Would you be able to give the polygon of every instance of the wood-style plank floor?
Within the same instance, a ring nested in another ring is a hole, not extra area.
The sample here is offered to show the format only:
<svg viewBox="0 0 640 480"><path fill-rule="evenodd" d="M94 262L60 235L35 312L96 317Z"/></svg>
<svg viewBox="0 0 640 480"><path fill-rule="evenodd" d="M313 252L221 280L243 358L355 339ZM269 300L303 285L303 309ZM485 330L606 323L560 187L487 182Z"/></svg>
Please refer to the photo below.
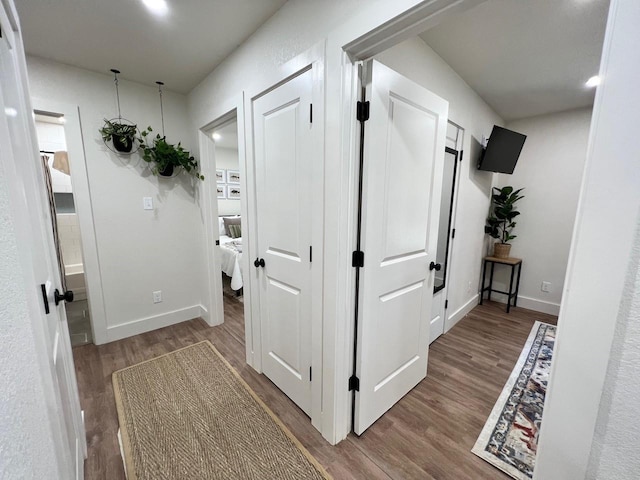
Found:
<svg viewBox="0 0 640 480"><path fill-rule="evenodd" d="M535 320L556 324L556 317L518 308L507 315L502 304L489 302L477 307L448 333L440 337L430 348L428 376L360 437L351 435L337 446L330 446L312 426L308 417L265 377L258 374L245 363L243 305L237 299L225 296L225 324L210 328L200 319L190 321L101 346L89 345L74 348L74 357L87 432L88 454L85 479L125 479L117 441L118 423L111 381L111 372L205 339L210 340L261 398L319 461L335 479L415 479L496 480L510 478L470 452L517 359Z"/></svg>

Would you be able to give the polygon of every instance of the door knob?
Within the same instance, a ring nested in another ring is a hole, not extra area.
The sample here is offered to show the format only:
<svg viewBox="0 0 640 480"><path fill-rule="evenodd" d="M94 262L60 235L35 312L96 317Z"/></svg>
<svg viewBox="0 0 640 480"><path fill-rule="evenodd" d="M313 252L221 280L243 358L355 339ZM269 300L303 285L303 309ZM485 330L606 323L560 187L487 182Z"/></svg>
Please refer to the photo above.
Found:
<svg viewBox="0 0 640 480"><path fill-rule="evenodd" d="M257 259L254 261L254 265L256 268L261 267L265 267L265 263L264 259L259 258L255 258Z"/></svg>
<svg viewBox="0 0 640 480"><path fill-rule="evenodd" d="M429 270L433 270L440 271L441 269L441 264L437 263L435 263L432 261L429 266Z"/></svg>
<svg viewBox="0 0 640 480"><path fill-rule="evenodd" d="M62 295L58 289L55 289L54 293L54 297L56 306L62 301L71 302L73 302L74 298L74 296L73 291L69 290L65 291Z"/></svg>

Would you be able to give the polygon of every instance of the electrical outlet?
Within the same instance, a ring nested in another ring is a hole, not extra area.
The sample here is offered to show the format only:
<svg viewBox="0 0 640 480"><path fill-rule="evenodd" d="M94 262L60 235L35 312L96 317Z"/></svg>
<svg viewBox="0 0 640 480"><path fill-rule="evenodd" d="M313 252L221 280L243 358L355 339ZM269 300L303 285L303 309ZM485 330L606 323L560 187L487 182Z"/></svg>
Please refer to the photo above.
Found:
<svg viewBox="0 0 640 480"><path fill-rule="evenodd" d="M470 280L468 283L467 293L470 293L472 288L472 283Z"/></svg>
<svg viewBox="0 0 640 480"><path fill-rule="evenodd" d="M158 303L162 302L162 291L154 291L153 294L153 301L154 303Z"/></svg>
<svg viewBox="0 0 640 480"><path fill-rule="evenodd" d="M544 292L550 292L551 287L551 283L546 281L543 281L541 285L541 290Z"/></svg>
<svg viewBox="0 0 640 480"><path fill-rule="evenodd" d="M143 209L146 210L153 210L153 201L152 197L143 197Z"/></svg>

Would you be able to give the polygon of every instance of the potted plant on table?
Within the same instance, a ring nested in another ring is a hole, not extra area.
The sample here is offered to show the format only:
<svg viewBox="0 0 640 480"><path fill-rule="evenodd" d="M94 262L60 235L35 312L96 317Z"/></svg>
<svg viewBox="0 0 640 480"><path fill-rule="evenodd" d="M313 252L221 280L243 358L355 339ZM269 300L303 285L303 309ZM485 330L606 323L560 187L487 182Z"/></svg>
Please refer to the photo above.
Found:
<svg viewBox="0 0 640 480"><path fill-rule="evenodd" d="M188 173L203 181L205 177L199 173L198 164L194 157L178 143L177 145L170 144L166 141L166 137L158 134L153 137L149 135L153 130L150 126L146 130L142 131L139 140L143 158L147 163L153 163L151 169L154 175L167 176L172 176L175 169L181 167Z"/></svg>
<svg viewBox="0 0 640 480"><path fill-rule="evenodd" d="M114 120L113 121L105 119L105 125L100 130L104 142L111 140L115 149L119 152L128 153L132 150L137 133L137 125L124 123Z"/></svg>
<svg viewBox="0 0 640 480"><path fill-rule="evenodd" d="M498 240L494 245L494 256L500 258L505 258L509 257L511 246L510 241L517 237L511 234L517 223L513 220L521 213L515 209L516 202L525 197L518 194L524 189L514 190L512 186L506 186L501 188L493 187L492 201L490 213L486 220L485 233Z"/></svg>

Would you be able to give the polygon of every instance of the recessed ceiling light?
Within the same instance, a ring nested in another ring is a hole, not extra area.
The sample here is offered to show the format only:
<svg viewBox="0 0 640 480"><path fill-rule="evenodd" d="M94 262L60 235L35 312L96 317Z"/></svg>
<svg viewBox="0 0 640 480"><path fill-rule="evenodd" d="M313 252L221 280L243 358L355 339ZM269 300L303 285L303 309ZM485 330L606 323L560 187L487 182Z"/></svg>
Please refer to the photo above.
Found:
<svg viewBox="0 0 640 480"><path fill-rule="evenodd" d="M153 13L157 15L165 15L168 11L168 6L165 0L142 0L145 6Z"/></svg>
<svg viewBox="0 0 640 480"><path fill-rule="evenodd" d="M212 137L214 141L218 141L222 139L222 137L219 133L215 132L212 135Z"/></svg>
<svg viewBox="0 0 640 480"><path fill-rule="evenodd" d="M18 112L17 111L15 108L9 107L5 107L4 111L6 115L12 117L16 117Z"/></svg>
<svg viewBox="0 0 640 480"><path fill-rule="evenodd" d="M585 84L588 87L595 87L599 85L601 81L600 77L598 76L591 76L593 77L589 78Z"/></svg>

